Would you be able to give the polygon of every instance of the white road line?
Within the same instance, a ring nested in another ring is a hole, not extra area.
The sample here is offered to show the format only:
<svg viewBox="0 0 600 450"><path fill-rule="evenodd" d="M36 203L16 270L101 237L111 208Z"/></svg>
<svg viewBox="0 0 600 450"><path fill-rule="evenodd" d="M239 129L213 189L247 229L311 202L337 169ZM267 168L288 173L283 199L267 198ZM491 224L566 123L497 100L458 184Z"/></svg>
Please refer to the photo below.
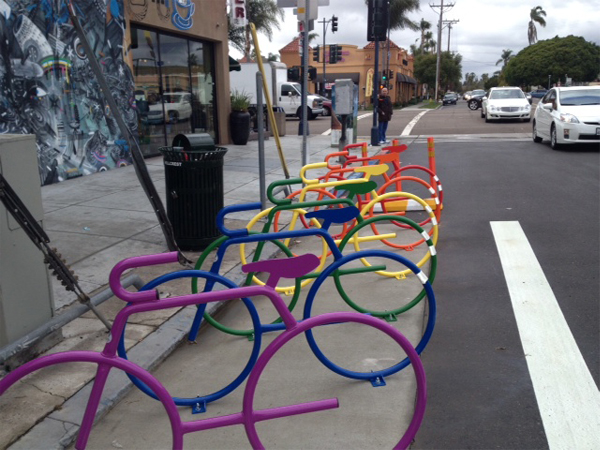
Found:
<svg viewBox="0 0 600 450"><path fill-rule="evenodd" d="M357 116L357 120L360 120L366 117L368 117L372 116L373 113L368 113L361 115ZM332 130L333 129L329 129L327 130L320 135L322 135L326 136L331 134Z"/></svg>
<svg viewBox="0 0 600 450"><path fill-rule="evenodd" d="M519 223L520 222L490 222L500 257L537 401L550 449L600 449L600 393L588 369L538 261Z"/></svg>
<svg viewBox="0 0 600 450"><path fill-rule="evenodd" d="M430 110L425 110L420 113L410 121L403 131L402 130L401 136L408 136L420 118Z"/></svg>

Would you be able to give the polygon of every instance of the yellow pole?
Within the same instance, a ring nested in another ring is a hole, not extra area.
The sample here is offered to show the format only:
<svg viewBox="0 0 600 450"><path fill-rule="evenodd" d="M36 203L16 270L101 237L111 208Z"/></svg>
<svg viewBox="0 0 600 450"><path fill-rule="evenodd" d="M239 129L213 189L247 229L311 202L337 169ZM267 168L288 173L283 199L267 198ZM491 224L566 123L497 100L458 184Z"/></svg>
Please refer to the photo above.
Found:
<svg viewBox="0 0 600 450"><path fill-rule="evenodd" d="M267 110L272 127L275 140L276 140L277 149L286 180L290 178L289 171L282 150L281 143L276 123L269 90L266 78L257 36L255 25L250 22L250 28L252 35L259 68L262 75L263 86L263 90L266 100ZM262 113L261 111L256 113Z"/></svg>

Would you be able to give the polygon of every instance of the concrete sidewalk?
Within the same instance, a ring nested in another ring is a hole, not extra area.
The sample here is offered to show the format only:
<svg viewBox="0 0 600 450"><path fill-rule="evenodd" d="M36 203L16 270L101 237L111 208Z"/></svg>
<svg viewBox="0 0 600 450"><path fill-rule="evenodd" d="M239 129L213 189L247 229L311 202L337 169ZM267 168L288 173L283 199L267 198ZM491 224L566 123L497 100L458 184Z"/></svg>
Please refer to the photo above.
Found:
<svg viewBox="0 0 600 450"><path fill-rule="evenodd" d="M131 166L43 187L42 192L45 214L45 228L51 239L79 277L82 288L91 294L106 288L110 270L119 261L130 256L163 252L167 250L160 226ZM76 366L76 371L67 367L55 367L31 376L0 398L0 410L12 412L2 415L3 426L0 430L0 448L22 449L43 448L65 448L71 444L76 435L96 367ZM126 343L130 358L145 368L151 369L157 366L174 351L185 338L194 309L160 311L132 321L127 326ZM259 200L258 157L258 142L252 141L244 146L228 146L224 168L224 205L254 202ZM101 350L107 336L101 322L89 313L63 327L63 341L49 353L68 350ZM110 379L99 413L99 417L107 413L131 389L131 383L121 374ZM301 166L302 137L289 135L281 138L285 157L292 177L297 177ZM274 137L265 141L267 183L284 178ZM336 148L331 147L331 136L313 136L308 140L309 162L319 162ZM153 180L164 202L165 185L162 156L146 160ZM410 321L412 338L418 340L421 333L424 310L416 308L402 323L404 333ZM56 282L54 286L55 305L59 314L76 301ZM190 293L189 281L180 280L160 289L165 297ZM223 273L237 283L242 281L238 259L235 255L226 261ZM140 269L135 271L146 281L182 266ZM164 446L151 435L152 422L148 421L139 434L147 448ZM113 298L101 305L100 309L111 320L124 305L120 300ZM243 227L256 213L252 212L238 214L227 223L229 228ZM197 260L198 253L186 252L191 260ZM207 446L217 449L218 439ZM368 287L364 286L364 296L369 297ZM166 373L166 379L173 379L175 375ZM377 153L380 147L373 147L370 152ZM104 448L94 441L90 446ZM160 366L176 367L177 363ZM354 286L359 293L362 287ZM102 431L93 436L105 435Z"/></svg>

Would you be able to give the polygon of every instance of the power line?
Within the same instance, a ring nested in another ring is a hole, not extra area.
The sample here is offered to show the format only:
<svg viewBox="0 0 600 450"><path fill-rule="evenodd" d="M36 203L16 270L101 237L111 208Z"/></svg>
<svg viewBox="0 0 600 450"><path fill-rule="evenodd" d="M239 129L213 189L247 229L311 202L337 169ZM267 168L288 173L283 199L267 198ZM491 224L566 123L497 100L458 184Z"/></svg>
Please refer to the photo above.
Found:
<svg viewBox="0 0 600 450"><path fill-rule="evenodd" d="M441 49L442 39L442 29L443 13L450 10L455 4L451 3L444 5L444 0L441 0L441 4L437 5L433 4L430 4L430 7L439 15L438 28L437 60L436 65L435 95L435 101L439 100L438 99L438 90L440 74ZM434 9L439 7L439 13Z"/></svg>

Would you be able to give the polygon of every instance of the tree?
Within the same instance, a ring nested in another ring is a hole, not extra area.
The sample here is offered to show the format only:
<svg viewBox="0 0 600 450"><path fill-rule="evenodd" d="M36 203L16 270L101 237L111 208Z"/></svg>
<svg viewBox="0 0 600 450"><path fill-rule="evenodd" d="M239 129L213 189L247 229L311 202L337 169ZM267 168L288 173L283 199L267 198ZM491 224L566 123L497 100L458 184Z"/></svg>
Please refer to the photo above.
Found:
<svg viewBox="0 0 600 450"><path fill-rule="evenodd" d="M431 23L427 21L422 18L419 24L419 29L421 33L420 49L422 50L423 48L424 43L425 39L425 33L429 30L431 29Z"/></svg>
<svg viewBox="0 0 600 450"><path fill-rule="evenodd" d="M435 53L436 46L436 42L433 38L433 36L432 32L426 32L424 36L425 41L424 42L423 47L426 52L429 52L431 49L431 53Z"/></svg>
<svg viewBox="0 0 600 450"><path fill-rule="evenodd" d="M450 52L442 52L441 56L440 71L440 85L447 89L451 89L456 90L460 85L460 80L462 76L462 57L459 53L454 54ZM418 55L415 59L414 64L414 73L419 82L431 86L435 86L436 76L437 55L430 53Z"/></svg>
<svg viewBox="0 0 600 450"><path fill-rule="evenodd" d="M389 0L389 27L391 30L395 30L408 28L413 31L419 31L421 26L408 18L407 14L411 12L416 12L420 10L420 5L419 0Z"/></svg>
<svg viewBox="0 0 600 450"><path fill-rule="evenodd" d="M496 62L496 65L503 63L502 66L502 70L504 70L506 66L510 59L511 59L516 55L513 55L513 51L508 49L504 49L502 52L501 58Z"/></svg>
<svg viewBox="0 0 600 450"><path fill-rule="evenodd" d="M598 75L598 62L600 58L600 46L594 43L586 41L584 38L571 35L563 38L558 37L542 41L524 48L513 58L509 61L504 72L504 76L508 84L517 86L540 85L545 86L548 82L548 75L554 80L564 79L566 74L575 81L582 82L593 81Z"/></svg>
<svg viewBox="0 0 600 450"><path fill-rule="evenodd" d="M528 25L528 35L529 45L535 44L537 41L537 30L535 24L535 22L539 23L542 27L546 27L546 22L544 18L546 16L546 12L542 9L541 5L531 9L530 14L530 21Z"/></svg>
<svg viewBox="0 0 600 450"><path fill-rule="evenodd" d="M229 42L233 47L243 52L246 57L250 57L252 41L249 22L253 23L257 32L263 32L271 42L273 35L274 28L280 29L279 21L284 19L284 10L278 7L275 0L246 0L246 12L248 24L244 27L229 28L228 32Z"/></svg>

